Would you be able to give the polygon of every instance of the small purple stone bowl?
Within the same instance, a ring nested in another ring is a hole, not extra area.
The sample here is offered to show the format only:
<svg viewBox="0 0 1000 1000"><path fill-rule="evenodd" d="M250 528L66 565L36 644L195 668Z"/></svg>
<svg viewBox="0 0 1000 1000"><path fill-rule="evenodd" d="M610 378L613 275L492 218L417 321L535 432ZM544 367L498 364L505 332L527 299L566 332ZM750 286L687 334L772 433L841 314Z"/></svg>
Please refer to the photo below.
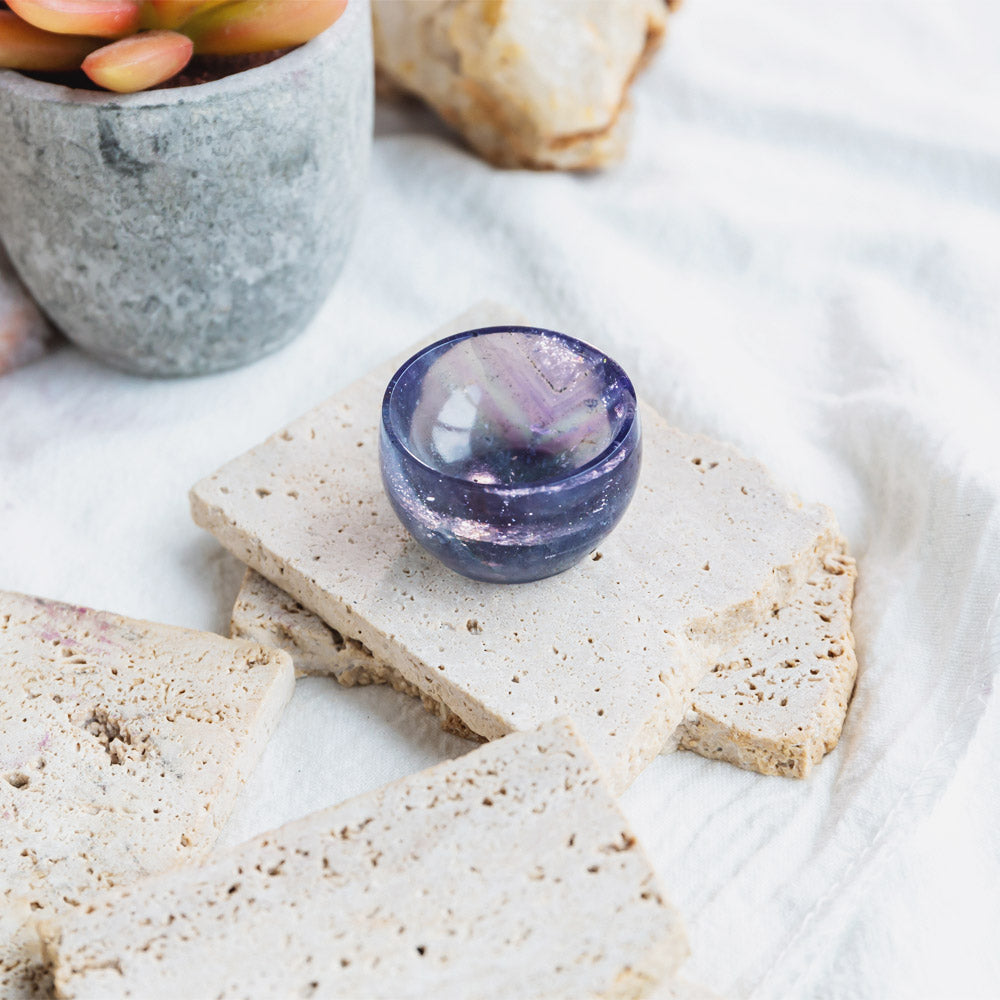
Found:
<svg viewBox="0 0 1000 1000"><path fill-rule="evenodd" d="M414 355L393 375L383 398L379 458L385 489L394 511L416 540L449 568L471 579L500 583L528 583L566 570L587 554L617 525L635 492L641 460L641 430L634 387L622 368L594 347L564 334L539 328L499 326L466 331L437 342Z"/></svg>

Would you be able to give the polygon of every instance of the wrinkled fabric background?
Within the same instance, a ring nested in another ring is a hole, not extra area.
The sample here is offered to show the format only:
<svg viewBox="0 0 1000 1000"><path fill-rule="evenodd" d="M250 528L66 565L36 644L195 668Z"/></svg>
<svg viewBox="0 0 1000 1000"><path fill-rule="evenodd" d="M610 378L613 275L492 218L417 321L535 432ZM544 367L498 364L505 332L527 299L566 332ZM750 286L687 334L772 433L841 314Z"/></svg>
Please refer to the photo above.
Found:
<svg viewBox="0 0 1000 1000"><path fill-rule="evenodd" d="M188 518L188 486L383 359L482 298L492 298L600 345L632 371L641 393L679 426L737 443L801 495L833 506L860 565L854 621L862 674L839 748L804 782L766 778L684 753L658 759L623 797L624 807L688 923L693 953L685 974L731 998L1000 996L1000 713L995 683L1000 666L1000 402L1000 9L986 2L757 0L756 4L691 0L675 18L667 48L636 88L637 113L629 159L619 168L593 176L496 172L464 152L423 112L406 108L380 110L368 199L352 256L327 305L306 333L283 352L237 372L187 381L147 381L111 372L69 347L0 380L0 586L164 621L224 631L242 570ZM308 678L298 689L224 836L227 844L466 750L409 700L382 689L341 689L332 681Z"/></svg>

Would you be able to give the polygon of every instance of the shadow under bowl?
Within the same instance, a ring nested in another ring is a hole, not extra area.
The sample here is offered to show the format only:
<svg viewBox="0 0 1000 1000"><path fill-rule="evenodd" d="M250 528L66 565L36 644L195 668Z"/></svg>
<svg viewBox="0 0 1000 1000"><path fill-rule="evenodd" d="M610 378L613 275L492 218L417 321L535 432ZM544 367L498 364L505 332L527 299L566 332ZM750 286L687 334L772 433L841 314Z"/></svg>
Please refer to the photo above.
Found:
<svg viewBox="0 0 1000 1000"><path fill-rule="evenodd" d="M590 553L621 519L635 491L641 460L641 430L634 387L623 369L597 349L565 334L533 327L499 326L462 332L435 343L410 358L391 379L383 398L379 460L385 489L395 513L419 544L451 569L471 579L497 583L530 582L562 572Z"/></svg>

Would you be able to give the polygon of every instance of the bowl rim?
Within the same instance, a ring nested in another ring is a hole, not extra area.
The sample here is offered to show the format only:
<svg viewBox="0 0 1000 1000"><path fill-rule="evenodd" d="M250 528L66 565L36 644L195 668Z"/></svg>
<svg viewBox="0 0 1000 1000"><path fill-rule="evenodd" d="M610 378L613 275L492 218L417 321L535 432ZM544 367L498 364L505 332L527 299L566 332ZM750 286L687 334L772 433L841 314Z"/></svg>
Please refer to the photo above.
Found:
<svg viewBox="0 0 1000 1000"><path fill-rule="evenodd" d="M636 432L635 446L639 444L641 433L638 399L633 382L623 367L607 354L588 342L574 336L543 327L511 324L502 324L461 331L424 346L401 364L391 378L384 392L381 409L382 438L387 438L393 447L422 469L447 482L459 484L466 489L487 494L514 497L562 490L569 484L589 482L617 466L630 437ZM608 445L588 462L562 475L521 485L514 484L480 483L444 472L420 459L397 433L390 416L390 406L394 391L406 372L430 353L441 350L451 344L480 336L511 332L554 337L571 347L599 357L616 371L631 401L630 410Z"/></svg>

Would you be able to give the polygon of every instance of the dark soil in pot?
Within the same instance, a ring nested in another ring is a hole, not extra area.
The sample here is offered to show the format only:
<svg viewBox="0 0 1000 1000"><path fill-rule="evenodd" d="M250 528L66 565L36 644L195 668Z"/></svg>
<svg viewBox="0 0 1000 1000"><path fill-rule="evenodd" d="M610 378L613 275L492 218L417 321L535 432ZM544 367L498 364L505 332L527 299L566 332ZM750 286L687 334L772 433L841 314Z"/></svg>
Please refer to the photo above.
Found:
<svg viewBox="0 0 1000 1000"><path fill-rule="evenodd" d="M258 53L230 56L194 56L181 73L159 85L156 89L173 89L211 82L233 74L262 66L290 52L292 48L287 48ZM24 72L31 78L80 90L101 91L81 70L64 73L48 73Z"/></svg>

